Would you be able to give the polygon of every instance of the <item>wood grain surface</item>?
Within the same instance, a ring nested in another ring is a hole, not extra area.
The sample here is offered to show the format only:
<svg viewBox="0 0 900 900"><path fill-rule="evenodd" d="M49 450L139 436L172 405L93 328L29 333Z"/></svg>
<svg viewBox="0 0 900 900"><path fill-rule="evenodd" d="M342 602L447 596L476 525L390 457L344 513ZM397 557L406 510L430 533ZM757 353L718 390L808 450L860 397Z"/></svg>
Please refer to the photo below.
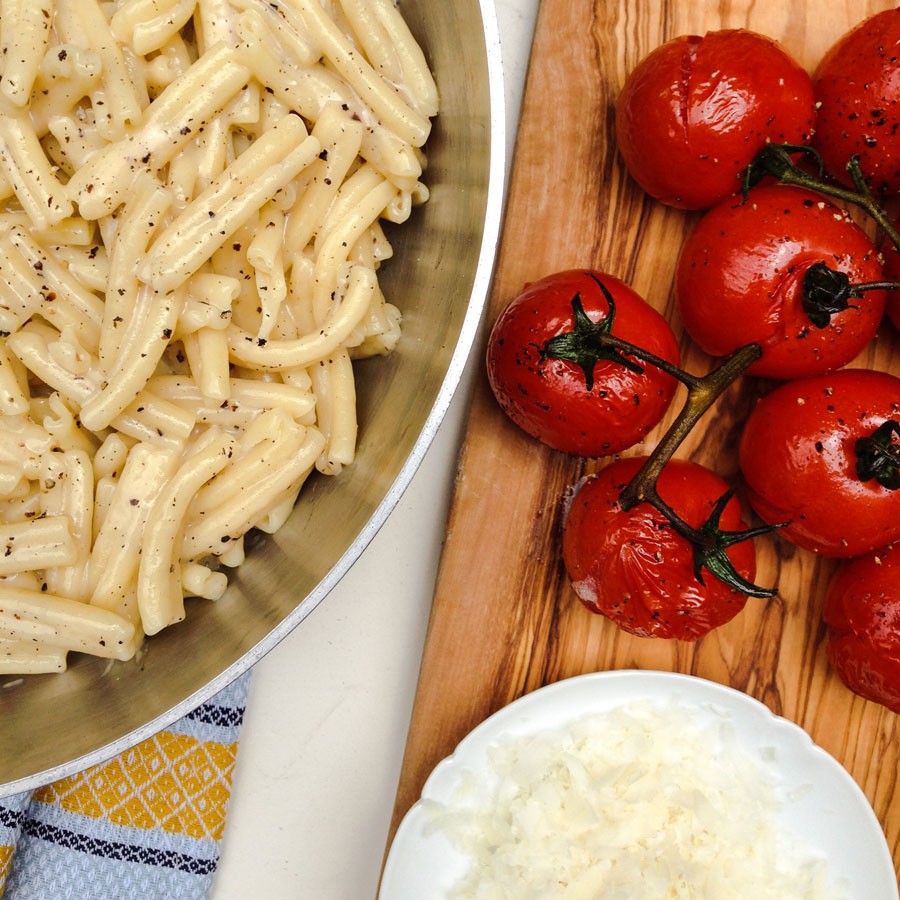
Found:
<svg viewBox="0 0 900 900"><path fill-rule="evenodd" d="M430 771L470 730L494 711L539 686L581 673L626 668L670 670L689 673L738 688L805 728L815 741L843 763L867 795L885 831L897 867L900 862L900 787L898 783L898 716L853 695L828 668L820 616L824 589L833 566L772 537L757 541L759 584L779 583L779 596L769 601L750 600L739 617L695 644L635 638L587 611L575 599L560 563L560 518L566 489L597 465L544 449L509 423L495 403L481 371L471 403L391 831L417 798ZM664 208L642 194L624 171L614 146L614 104L628 71L648 52L669 37L727 27L745 27L776 37L810 72L830 45L854 23L894 3L796 0L543 0L539 12L512 172L503 237L488 312L490 322L527 282L567 267L594 266L624 279L667 316L680 337L685 369L704 373L712 363L683 336L673 305L671 288L678 250L697 215ZM746 378L723 397L677 454L703 463L738 485L736 446L742 421L760 385ZM900 372L900 338L888 328L857 363ZM638 453L649 450L678 410L680 397L665 420Z"/></svg>

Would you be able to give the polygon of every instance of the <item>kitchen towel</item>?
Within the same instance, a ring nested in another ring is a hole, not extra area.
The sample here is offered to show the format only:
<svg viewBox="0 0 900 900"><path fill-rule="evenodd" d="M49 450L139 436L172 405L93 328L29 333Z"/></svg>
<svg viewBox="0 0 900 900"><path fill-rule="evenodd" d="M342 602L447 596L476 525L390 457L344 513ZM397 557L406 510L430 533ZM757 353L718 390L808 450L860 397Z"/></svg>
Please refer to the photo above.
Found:
<svg viewBox="0 0 900 900"><path fill-rule="evenodd" d="M208 896L218 861L249 680L249 672L172 725L111 760L31 792L0 799L0 898L6 900L202 900Z"/></svg>

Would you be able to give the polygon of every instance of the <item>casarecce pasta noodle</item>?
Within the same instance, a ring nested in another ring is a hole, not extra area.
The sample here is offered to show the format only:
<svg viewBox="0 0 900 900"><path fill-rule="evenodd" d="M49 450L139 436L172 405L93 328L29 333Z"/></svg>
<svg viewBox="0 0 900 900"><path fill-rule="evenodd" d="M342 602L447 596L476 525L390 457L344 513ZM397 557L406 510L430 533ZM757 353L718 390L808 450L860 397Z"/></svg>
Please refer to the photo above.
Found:
<svg viewBox="0 0 900 900"><path fill-rule="evenodd" d="M135 656L145 637L183 620L188 595L215 601L227 587L227 570L244 559L244 537L253 528L271 532L282 526L310 472L335 474L355 459L356 423L353 359L390 352L399 340L400 313L382 294L377 271L392 251L379 222L402 223L429 194L422 181L425 142L439 99L426 59L391 0L0 0L0 547L0 675L63 671L70 651L125 661Z"/></svg>

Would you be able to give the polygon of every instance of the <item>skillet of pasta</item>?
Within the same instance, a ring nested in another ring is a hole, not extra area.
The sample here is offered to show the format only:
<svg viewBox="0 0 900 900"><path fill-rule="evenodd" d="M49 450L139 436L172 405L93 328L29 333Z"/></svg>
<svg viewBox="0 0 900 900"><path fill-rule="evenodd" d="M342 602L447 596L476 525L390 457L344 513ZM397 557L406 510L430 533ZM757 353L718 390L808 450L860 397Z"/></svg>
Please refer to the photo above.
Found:
<svg viewBox="0 0 900 900"><path fill-rule="evenodd" d="M422 151L439 98L423 54L391 0L261 2L255 0L0 0L0 529L0 674L61 671L72 650L118 660L133 658L145 637L183 620L187 595L215 600L226 590L228 569L241 564L248 531L274 532L285 522L309 473L336 474L354 459L357 432L353 360L391 351L399 339L400 312L381 293L377 270L392 252L380 222L403 223L426 197Z"/></svg>

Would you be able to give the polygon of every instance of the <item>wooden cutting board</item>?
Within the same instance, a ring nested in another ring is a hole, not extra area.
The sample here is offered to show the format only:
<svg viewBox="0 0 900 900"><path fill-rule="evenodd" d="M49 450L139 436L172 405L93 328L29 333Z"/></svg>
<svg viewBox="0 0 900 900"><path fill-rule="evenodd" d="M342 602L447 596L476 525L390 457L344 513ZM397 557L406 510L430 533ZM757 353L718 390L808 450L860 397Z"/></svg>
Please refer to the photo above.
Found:
<svg viewBox="0 0 900 900"><path fill-rule="evenodd" d="M497 709L542 685L581 673L624 668L658 669L689 673L738 688L805 728L815 741L843 763L867 795L884 827L897 866L900 862L899 717L850 693L828 669L820 617L824 589L833 566L774 538L758 540L758 584L779 583L779 596L769 601L752 600L736 619L695 644L634 638L578 604L560 563L560 518L565 490L595 465L544 449L510 424L494 402L481 368L471 403L391 831L414 802L431 770L470 730ZM775 37L810 71L839 35L865 16L895 4L878 0L759 0L544 0L539 11L513 167L503 236L488 314L490 322L526 283L563 268L593 266L622 278L668 316L681 340L685 369L705 373L711 362L683 336L673 306L671 288L678 250L697 215L664 208L643 195L622 169L613 141L614 105L626 75L643 55L670 37L725 27L746 27ZM708 465L737 484L736 441L757 386L748 378L726 394L677 454ZM900 373L900 338L888 328L859 362ZM643 449L650 448L677 412L678 402Z"/></svg>

